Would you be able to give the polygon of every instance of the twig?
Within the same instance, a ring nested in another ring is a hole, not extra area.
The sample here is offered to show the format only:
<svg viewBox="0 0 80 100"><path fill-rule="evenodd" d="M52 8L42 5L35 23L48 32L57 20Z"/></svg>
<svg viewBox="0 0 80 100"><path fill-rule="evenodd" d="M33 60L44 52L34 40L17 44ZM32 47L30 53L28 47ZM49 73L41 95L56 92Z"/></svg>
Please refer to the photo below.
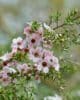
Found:
<svg viewBox="0 0 80 100"><path fill-rule="evenodd" d="M69 25L65 23L64 23L60 25L58 25L58 26L53 28L53 30L55 30L64 26ZM73 19L74 20L76 20L80 18L80 16L78 16Z"/></svg>
<svg viewBox="0 0 80 100"><path fill-rule="evenodd" d="M58 19L59 19L57 15L57 24L56 22L57 26L56 26L58 29ZM58 12L57 10L57 14L58 16Z"/></svg>

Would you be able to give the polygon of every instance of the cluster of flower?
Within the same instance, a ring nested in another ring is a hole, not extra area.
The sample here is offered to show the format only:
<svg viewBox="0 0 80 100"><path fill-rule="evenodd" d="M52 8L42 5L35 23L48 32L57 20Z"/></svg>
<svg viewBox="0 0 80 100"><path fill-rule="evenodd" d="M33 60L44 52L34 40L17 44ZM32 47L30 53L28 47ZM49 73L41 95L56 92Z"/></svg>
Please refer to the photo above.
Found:
<svg viewBox="0 0 80 100"><path fill-rule="evenodd" d="M44 74L48 73L50 68L54 68L57 71L59 71L59 66L60 68L58 58L54 56L52 52L49 50L44 48L44 46L42 45L44 41L43 35L44 31L44 30L41 24L40 23L39 27L35 30L32 29L32 24L28 24L24 29L24 33L25 37L24 39L20 37L16 38L12 40L12 46L11 44L12 51L9 53L4 54L1 58L0 56L0 58L2 61L2 67L0 71L0 83L4 84L2 85L7 85L11 82L14 81L10 75L13 74L15 74L19 76L21 74L27 75L31 75L32 71L33 70L35 69L37 73L38 74L41 72L42 73L46 73ZM26 52L30 60L34 63L33 66L29 66L26 62L24 63L20 62L16 60L12 60L12 59L14 56L14 55L18 53L20 51L21 53L25 53L26 55ZM36 77L39 75L36 75L34 76Z"/></svg>

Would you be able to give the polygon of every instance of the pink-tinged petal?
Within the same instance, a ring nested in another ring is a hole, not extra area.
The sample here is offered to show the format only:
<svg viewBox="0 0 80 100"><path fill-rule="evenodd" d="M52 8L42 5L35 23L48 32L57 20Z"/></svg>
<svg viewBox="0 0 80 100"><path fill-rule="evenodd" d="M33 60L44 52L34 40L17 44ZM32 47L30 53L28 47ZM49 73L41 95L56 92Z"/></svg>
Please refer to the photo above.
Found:
<svg viewBox="0 0 80 100"><path fill-rule="evenodd" d="M40 26L37 31L37 35L38 33L42 38L44 31L43 33L43 28L44 27Z"/></svg>
<svg viewBox="0 0 80 100"><path fill-rule="evenodd" d="M12 58L13 54L11 53L7 53L5 54L1 57L0 58L1 60L6 61L10 60Z"/></svg>
<svg viewBox="0 0 80 100"><path fill-rule="evenodd" d="M42 49L43 48L38 47L34 49L35 48L32 48L30 49L29 58L30 59L34 62L36 62L36 63L40 61L41 59L42 61L42 54L43 56Z"/></svg>
<svg viewBox="0 0 80 100"><path fill-rule="evenodd" d="M53 56L53 53L50 51L45 49L43 50L44 56L44 57L49 56Z"/></svg>
<svg viewBox="0 0 80 100"><path fill-rule="evenodd" d="M42 71L44 73L48 73L49 71L49 65L47 61L45 60L41 60L43 61L38 62L37 66L36 66L38 71Z"/></svg>
<svg viewBox="0 0 80 100"><path fill-rule="evenodd" d="M17 38L17 43L18 45L22 43L23 41L24 40L20 37Z"/></svg>
<svg viewBox="0 0 80 100"><path fill-rule="evenodd" d="M5 71L1 71L3 72L0 72L0 82L3 86L7 86L11 81L11 79L7 74Z"/></svg>
<svg viewBox="0 0 80 100"><path fill-rule="evenodd" d="M18 49L21 49L23 46L23 39L20 37L13 39L11 46L12 49L12 53L17 53Z"/></svg>
<svg viewBox="0 0 80 100"><path fill-rule="evenodd" d="M24 74L28 72L29 68L27 64L18 64L17 67L17 69L19 72Z"/></svg>
<svg viewBox="0 0 80 100"><path fill-rule="evenodd" d="M15 75L16 71L14 68L11 68L7 66L5 66L4 68L3 66L3 71L5 71L7 73L14 73Z"/></svg>
<svg viewBox="0 0 80 100"><path fill-rule="evenodd" d="M57 64L55 65L54 66L56 71L59 71L60 67L60 66L61 65Z"/></svg>
<svg viewBox="0 0 80 100"><path fill-rule="evenodd" d="M14 44L14 45L22 43L23 39L21 37L17 37L19 38L16 38L12 40L12 44Z"/></svg>
<svg viewBox="0 0 80 100"><path fill-rule="evenodd" d="M48 73L49 72L49 68L48 67L44 67L43 69L43 73Z"/></svg>
<svg viewBox="0 0 80 100"><path fill-rule="evenodd" d="M24 29L24 34L28 35L29 33L30 35L31 30L31 26L29 26L27 25Z"/></svg>
<svg viewBox="0 0 80 100"><path fill-rule="evenodd" d="M28 44L27 45L27 41L28 40L24 39L21 44L20 46L19 44L18 48L22 49L21 50L26 48Z"/></svg>
<svg viewBox="0 0 80 100"><path fill-rule="evenodd" d="M17 53L18 49L15 47L13 48L12 49L12 54Z"/></svg>
<svg viewBox="0 0 80 100"><path fill-rule="evenodd" d="M37 65L37 69L38 71L42 71L42 66L41 65Z"/></svg>
<svg viewBox="0 0 80 100"><path fill-rule="evenodd" d="M60 66L59 63L58 58L54 56L53 55L52 62L52 66L56 69L54 70L59 71Z"/></svg>
<svg viewBox="0 0 80 100"><path fill-rule="evenodd" d="M28 42L29 43L28 46L31 47L36 47L41 45L42 39L38 34L33 34L30 38Z"/></svg>

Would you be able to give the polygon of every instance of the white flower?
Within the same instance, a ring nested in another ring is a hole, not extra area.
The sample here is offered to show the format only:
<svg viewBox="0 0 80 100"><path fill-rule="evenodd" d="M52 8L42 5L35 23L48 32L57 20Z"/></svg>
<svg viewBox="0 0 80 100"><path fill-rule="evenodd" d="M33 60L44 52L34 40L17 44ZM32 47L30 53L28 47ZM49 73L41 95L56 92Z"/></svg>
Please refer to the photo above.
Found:
<svg viewBox="0 0 80 100"><path fill-rule="evenodd" d="M22 43L23 39L21 37L17 37L19 38L16 38L12 40L12 44L15 44Z"/></svg>
<svg viewBox="0 0 80 100"><path fill-rule="evenodd" d="M15 45L12 49L12 54L16 53L17 51L17 45L15 48Z"/></svg>
<svg viewBox="0 0 80 100"><path fill-rule="evenodd" d="M48 73L49 72L49 68L48 67L44 67L43 70L44 73Z"/></svg>
<svg viewBox="0 0 80 100"><path fill-rule="evenodd" d="M31 49L31 47L35 47L40 46L43 40L41 36L38 34L33 33L29 38L28 44L29 43L28 45Z"/></svg>
<svg viewBox="0 0 80 100"><path fill-rule="evenodd" d="M22 71L24 74L27 73L28 70L30 69L27 64L18 64L17 66L17 70L21 73Z"/></svg>
<svg viewBox="0 0 80 100"><path fill-rule="evenodd" d="M28 40L24 39L21 44L21 45L18 46L18 48L23 49L27 47L27 41Z"/></svg>
<svg viewBox="0 0 80 100"><path fill-rule="evenodd" d="M38 61L42 60L42 56L43 52L42 54L42 48L38 47L34 49L35 48L32 48L30 49L29 58L30 59L34 62L40 62Z"/></svg>
<svg viewBox="0 0 80 100"><path fill-rule="evenodd" d="M59 71L60 67L61 66L57 63L55 67L55 70L58 71Z"/></svg>
<svg viewBox="0 0 80 100"><path fill-rule="evenodd" d="M19 47L19 49L23 49L24 47L24 42L22 38L20 37L13 39L12 42L12 46L11 44L12 49L12 53L16 53L18 49Z"/></svg>
<svg viewBox="0 0 80 100"><path fill-rule="evenodd" d="M17 43L17 39L13 39L12 42L14 44L16 44Z"/></svg>
<svg viewBox="0 0 80 100"><path fill-rule="evenodd" d="M45 100L62 100L62 97L56 94L54 95L56 96L48 96L43 99Z"/></svg>
<svg viewBox="0 0 80 100"><path fill-rule="evenodd" d="M37 69L38 71L42 71L44 73L48 73L49 71L49 65L47 61L46 60L42 60L38 62L37 65Z"/></svg>
<svg viewBox="0 0 80 100"><path fill-rule="evenodd" d="M12 57L12 53L7 53L5 54L1 57L0 58L1 60L6 61L10 60Z"/></svg>
<svg viewBox="0 0 80 100"><path fill-rule="evenodd" d="M17 38L17 43L20 42L22 42L23 39L20 37Z"/></svg>
<svg viewBox="0 0 80 100"><path fill-rule="evenodd" d="M5 71L1 71L0 74L0 82L3 86L7 86L11 81L11 79Z"/></svg>
<svg viewBox="0 0 80 100"><path fill-rule="evenodd" d="M38 71L41 71L42 70L42 66L40 65L38 65L37 68Z"/></svg>
<svg viewBox="0 0 80 100"><path fill-rule="evenodd" d="M21 43L23 39L20 37L13 39L12 42L14 44Z"/></svg>
<svg viewBox="0 0 80 100"><path fill-rule="evenodd" d="M3 68L4 71L8 73L16 73L16 70L7 66Z"/></svg>
<svg viewBox="0 0 80 100"><path fill-rule="evenodd" d="M58 70L59 72L60 67L59 62L57 57L53 56L53 66L57 72Z"/></svg>
<svg viewBox="0 0 80 100"><path fill-rule="evenodd" d="M48 54L44 59L48 62L51 67L55 67L53 68L57 71L59 71L60 66L59 63L58 58L52 55L48 56Z"/></svg>
<svg viewBox="0 0 80 100"><path fill-rule="evenodd" d="M45 22L44 24L44 28L50 32L54 32L53 31L50 26L48 26Z"/></svg>

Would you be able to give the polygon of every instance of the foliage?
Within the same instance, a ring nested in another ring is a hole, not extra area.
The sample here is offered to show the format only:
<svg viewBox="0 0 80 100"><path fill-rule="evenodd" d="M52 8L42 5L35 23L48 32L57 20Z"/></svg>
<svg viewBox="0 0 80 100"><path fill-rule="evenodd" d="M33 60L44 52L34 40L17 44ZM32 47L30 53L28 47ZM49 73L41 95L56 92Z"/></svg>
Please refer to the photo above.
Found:
<svg viewBox="0 0 80 100"><path fill-rule="evenodd" d="M79 26L80 22L80 17L78 14L79 12L75 10L71 10L68 15L65 19L62 24L58 25L60 24L58 23L61 18L62 14L58 12L56 14L52 14L49 18L50 18L49 26L53 31L50 32L49 30L44 27L44 37L47 44L52 46L51 51L55 51L54 52L59 59L60 65L60 70L58 73L55 69L51 68L50 69L49 73L45 73L47 74L41 72L40 75L40 76L42 83L37 84L39 83L33 80L35 79L33 77L35 76L34 72L36 71L32 71L32 73L30 77L25 75L23 79L23 75L17 77L18 81L16 79L16 83L9 83L11 84L6 87L2 87L0 84L0 100L39 100L39 99L41 100L45 97L43 96L52 95L56 91L56 93L60 94L64 99L65 100L78 100L80 99L75 96L77 95L74 95L74 90L76 90L74 84L71 90L67 81L70 81L72 77L72 75L74 75L78 72L80 71L80 65L77 65L76 62L72 62L72 61L73 60L69 59L70 55L67 59L67 57L65 57L64 52L65 54L69 53L69 52L71 45L80 45L80 32L79 34L75 28L75 24L77 26ZM14 55L12 60L14 61L16 60L23 63L27 62L31 67L34 63L30 60L28 58L28 54L26 53L22 53L19 51L18 53ZM32 26L31 25L32 32L35 32L40 26L37 21L33 21ZM56 26L52 28L50 27L55 21L57 23ZM78 88L80 88L80 85L78 85ZM40 81L39 79L38 81ZM44 44L43 45L44 47ZM2 52L2 49L1 50ZM53 90L53 93L52 92Z"/></svg>

